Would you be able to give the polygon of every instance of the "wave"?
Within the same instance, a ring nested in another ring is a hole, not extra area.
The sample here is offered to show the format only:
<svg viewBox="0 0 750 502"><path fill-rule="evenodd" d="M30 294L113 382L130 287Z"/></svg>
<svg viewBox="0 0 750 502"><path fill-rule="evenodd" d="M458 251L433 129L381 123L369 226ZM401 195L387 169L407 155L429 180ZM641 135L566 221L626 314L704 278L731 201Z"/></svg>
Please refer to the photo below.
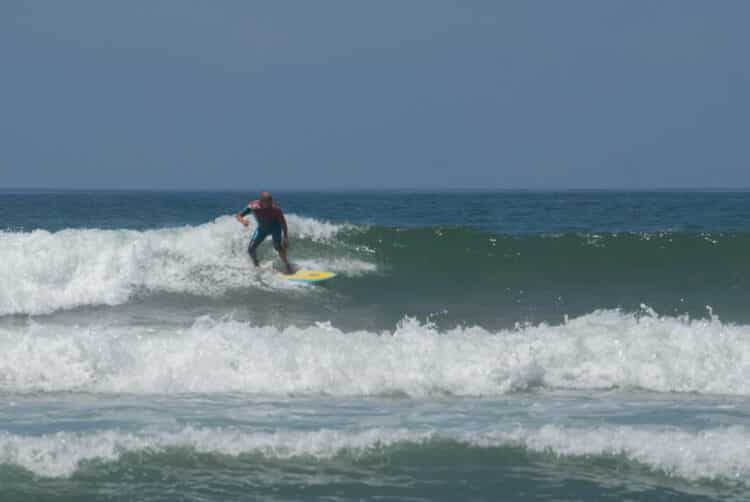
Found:
<svg viewBox="0 0 750 502"><path fill-rule="evenodd" d="M88 305L116 305L125 303L141 291L160 291L207 295L219 295L233 288L254 287L292 287L268 269L251 271L245 249L249 234L254 229L243 230L231 217L225 216L203 225L143 231L127 230L71 229L54 232L39 230L28 232L0 232L0 315L17 314L41 314ZM305 248L330 242L341 232L354 229L349 225L338 225L309 218L290 215L288 221L296 252L301 246L301 264L310 264L348 275L356 275L373 271L374 265L352 257L330 256L331 252L314 254L308 258Z"/></svg>
<svg viewBox="0 0 750 502"><path fill-rule="evenodd" d="M284 460L299 458L321 461L337 458L359 463L388 458L391 463L397 462L400 454L412 469L415 463L429 463L434 459L447 457L461 459L460 451L480 449L491 454L482 455L483 462L500 462L517 448L533 455L550 455L558 459L584 457L592 464L615 457L645 466L653 471L690 480L714 480L750 484L750 452L745 446L750 440L750 429L738 426L692 431L670 428L617 426L574 427L547 425L538 428L518 427L506 430L483 430L470 432L454 430L369 429L358 431L335 430L260 432L229 428L187 426L175 431L133 431L109 430L85 433L63 432L33 436L0 433L0 464L19 466L38 475L50 477L65 477L74 474L83 463L127 461L128 454L140 452L137 462L177 463L182 456L193 465L196 454L242 457L249 463L263 459Z"/></svg>
<svg viewBox="0 0 750 502"><path fill-rule="evenodd" d="M492 325L491 306L503 303L502 322L521 317L547 321L565 311L577 314L608 307L636 308L643 301L666 311L697 313L707 302L718 307L724 314L744 322L750 267L746 258L750 243L750 233L619 233L542 235L498 235L463 227L393 228L330 223L290 214L289 223L292 234L292 259L302 267L327 269L351 277L382 272L366 283L340 285L339 291L367 305L384 305L391 323L406 313L422 313L422 306L433 312L451 306L456 321ZM43 314L90 305L120 305L142 295L158 292L216 297L235 289L280 290L299 288L279 279L270 268L250 269L245 249L250 229L243 230L228 215L202 225L142 231L127 230L69 229L60 231L0 232L0 314ZM269 245L263 250L273 259Z"/></svg>
<svg viewBox="0 0 750 502"><path fill-rule="evenodd" d="M542 281L563 284L583 284L606 281L617 284L639 282L645 284L701 286L700 280L720 281L741 286L750 273L750 266L746 258L750 245L750 233L698 233L676 232L640 233L578 233L531 235L493 234L465 227L392 228L372 227L356 236L356 240L369 248L376 249L398 267L424 275L439 273L456 279L469 274L474 281L527 285Z"/></svg>
<svg viewBox="0 0 750 502"><path fill-rule="evenodd" d="M394 330L381 332L358 331L346 332L324 323L305 328L258 327L245 322L200 318L188 329L127 326L72 326L29 322L22 326L0 328L0 390L17 393L72 391L145 394L234 392L273 396L440 396L493 396L540 387L558 389L585 389L637 388L657 392L678 392L750 396L750 326L726 324L715 318L705 320L660 316L648 311L633 314L614 310L594 312L555 326L543 324L493 332L477 327L439 331L436 327L405 318Z"/></svg>

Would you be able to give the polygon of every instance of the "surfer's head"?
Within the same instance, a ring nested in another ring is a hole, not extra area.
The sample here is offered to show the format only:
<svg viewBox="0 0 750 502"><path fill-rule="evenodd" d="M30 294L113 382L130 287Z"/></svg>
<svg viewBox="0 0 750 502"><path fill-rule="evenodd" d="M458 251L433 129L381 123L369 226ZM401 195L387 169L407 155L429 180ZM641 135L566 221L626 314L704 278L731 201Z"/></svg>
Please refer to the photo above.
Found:
<svg viewBox="0 0 750 502"><path fill-rule="evenodd" d="M269 192L261 192L260 195L260 202L261 206L265 208L269 208L273 205L273 201L272 196Z"/></svg>

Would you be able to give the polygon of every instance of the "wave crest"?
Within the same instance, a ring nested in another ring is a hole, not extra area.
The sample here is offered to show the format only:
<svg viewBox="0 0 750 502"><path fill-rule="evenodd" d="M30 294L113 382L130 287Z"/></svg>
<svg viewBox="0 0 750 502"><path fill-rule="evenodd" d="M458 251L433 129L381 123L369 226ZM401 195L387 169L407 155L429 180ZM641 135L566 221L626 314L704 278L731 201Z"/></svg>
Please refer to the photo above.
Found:
<svg viewBox="0 0 750 502"><path fill-rule="evenodd" d="M511 430L483 430L471 432L448 430L367 429L359 431L340 431L336 430L259 432L228 428L200 428L188 426L176 431L147 431L131 432L112 430L84 433L61 432L30 437L0 432L0 464L18 465L39 475L54 477L69 476L76 472L82 462L94 460L109 462L119 461L128 452L148 451L151 456L172 448L186 448L199 453L235 456L254 455L281 461L296 457L311 457L322 461L344 454L354 460L393 454L393 448L409 451L444 449L448 441L462 448L500 449L521 448L533 453L550 454L560 458L573 457L601 458L620 456L666 474L692 480L706 479L746 483L750 472L750 453L745 446L750 440L750 433L746 428L735 426L698 431L658 428L636 428L628 426L571 427L548 425L538 428L519 427ZM160 461L176 462L174 455Z"/></svg>
<svg viewBox="0 0 750 502"><path fill-rule="evenodd" d="M200 318L187 329L127 327L79 327L31 323L26 326L0 329L0 389L13 392L64 391L143 393L237 392L273 396L319 395L350 396L405 395L417 397L433 395L492 396L539 386L562 389L638 388L658 392L688 392L750 396L750 383L746 377L750 366L750 326L725 324L717 319L706 320L631 314L614 311L598 311L555 326L541 325L494 332L477 327L443 331L407 318L393 331L378 333L366 331L345 332L325 323L305 328L258 327L244 322Z"/></svg>

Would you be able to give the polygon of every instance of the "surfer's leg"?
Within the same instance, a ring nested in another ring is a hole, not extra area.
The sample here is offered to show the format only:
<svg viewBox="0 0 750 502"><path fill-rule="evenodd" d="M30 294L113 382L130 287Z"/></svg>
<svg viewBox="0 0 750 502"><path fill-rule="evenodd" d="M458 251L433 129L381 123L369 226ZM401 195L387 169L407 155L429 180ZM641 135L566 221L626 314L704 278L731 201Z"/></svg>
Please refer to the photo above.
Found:
<svg viewBox="0 0 750 502"><path fill-rule="evenodd" d="M286 249L282 247L277 248L278 253L285 266L286 273L288 274L292 274L295 272L294 271L291 265L288 260Z"/></svg>
<svg viewBox="0 0 750 502"><path fill-rule="evenodd" d="M267 233L261 231L258 227L253 234L248 247L248 252L254 264L257 268L259 265L259 261L257 257L257 248L263 241L267 236Z"/></svg>
<svg viewBox="0 0 750 502"><path fill-rule="evenodd" d="M274 248L275 248L284 264L286 273L290 274L294 273L291 265L289 262L287 255L287 251L282 244L282 232L280 226L276 226L273 230L272 235Z"/></svg>

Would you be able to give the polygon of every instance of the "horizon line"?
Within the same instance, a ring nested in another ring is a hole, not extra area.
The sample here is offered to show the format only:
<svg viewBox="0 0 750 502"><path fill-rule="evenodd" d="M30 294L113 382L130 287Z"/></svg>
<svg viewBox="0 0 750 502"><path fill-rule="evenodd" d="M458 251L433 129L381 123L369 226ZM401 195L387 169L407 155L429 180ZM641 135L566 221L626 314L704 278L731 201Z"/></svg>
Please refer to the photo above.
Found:
<svg viewBox="0 0 750 502"><path fill-rule="evenodd" d="M500 193L523 192L527 193L542 192L628 192L632 193L643 192L749 192L750 187L655 187L651 188L635 187L567 187L553 188L495 187L491 188L479 187L387 187L378 188L358 187L293 188L270 187L256 188L219 187L213 188L185 187L181 188L111 187L20 187L0 187L0 193L21 192L31 193L36 192L161 192L225 193L248 192L262 190L267 191L309 193L321 192L326 193L359 192L398 192L421 193L450 193L455 192L478 193Z"/></svg>

